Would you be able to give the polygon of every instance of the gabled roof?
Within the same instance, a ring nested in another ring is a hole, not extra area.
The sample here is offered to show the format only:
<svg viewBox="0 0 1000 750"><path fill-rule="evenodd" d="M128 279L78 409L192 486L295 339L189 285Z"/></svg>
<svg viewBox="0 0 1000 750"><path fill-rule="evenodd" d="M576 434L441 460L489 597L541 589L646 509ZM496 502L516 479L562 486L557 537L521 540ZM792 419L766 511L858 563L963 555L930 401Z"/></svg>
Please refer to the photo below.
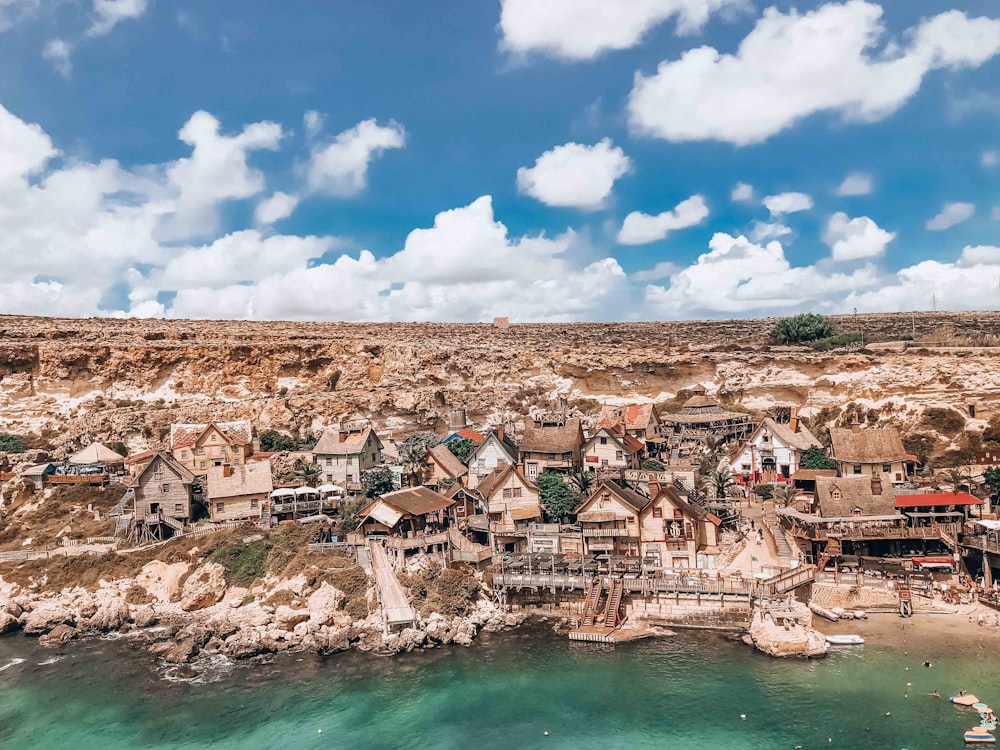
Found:
<svg viewBox="0 0 1000 750"><path fill-rule="evenodd" d="M473 451L472 456L476 456L478 452L494 441L508 456L512 463L516 463L518 455L518 447L510 438L506 433L501 438L496 430L491 430L486 435L482 443Z"/></svg>
<svg viewBox="0 0 1000 750"><path fill-rule="evenodd" d="M326 429L313 449L314 455L354 455L362 452L369 437L373 435L381 448L381 442L370 427L360 432L346 434L344 441L340 440L340 431L335 428Z"/></svg>
<svg viewBox="0 0 1000 750"><path fill-rule="evenodd" d="M659 420L655 405L650 403L615 406L607 404L602 405L602 409L598 421L598 427L604 427L611 428L617 425L623 425L626 430L646 430L651 423L656 424Z"/></svg>
<svg viewBox="0 0 1000 750"><path fill-rule="evenodd" d="M641 451L645 448L644 444L632 436L618 432L613 428L602 426L587 440L584 447L587 451L595 441L601 437L605 437L612 440L626 453L633 454Z"/></svg>
<svg viewBox="0 0 1000 750"><path fill-rule="evenodd" d="M890 463L896 461L906 460L907 453L903 446L899 432L895 428L863 429L856 431L850 428L831 428L830 432L833 456L838 461L850 463Z"/></svg>
<svg viewBox="0 0 1000 750"><path fill-rule="evenodd" d="M136 476L134 484L138 484L144 475L153 469L158 461L163 462L166 467L185 484L196 482L196 475L186 467L179 463L170 455L162 451L155 451L155 454L138 475Z"/></svg>
<svg viewBox="0 0 1000 750"><path fill-rule="evenodd" d="M654 502L664 496L674 507L679 509L685 515L700 521L707 519L716 525L721 524L721 520L701 506L691 502L681 495L675 487L669 486L661 486L660 490L654 498Z"/></svg>
<svg viewBox="0 0 1000 750"><path fill-rule="evenodd" d="M484 499L488 499L497 489L502 487L511 473L514 472L524 485L530 489L537 491L537 487L525 477L518 466L513 464L501 463L488 475L481 480L475 489Z"/></svg>
<svg viewBox="0 0 1000 750"><path fill-rule="evenodd" d="M799 421L798 430L793 432L790 424L780 423L769 417L764 419L762 423L754 434L765 428L785 445L798 450L804 451L813 446L821 446L820 441L804 426Z"/></svg>
<svg viewBox="0 0 1000 750"><path fill-rule="evenodd" d="M405 515L418 516L444 509L453 505L455 501L424 486L419 486L398 490L381 496L380 500Z"/></svg>
<svg viewBox="0 0 1000 750"><path fill-rule="evenodd" d="M76 465L107 464L124 463L124 457L98 442L95 442L90 445L69 458L69 462Z"/></svg>
<svg viewBox="0 0 1000 750"><path fill-rule="evenodd" d="M141 463L150 460L155 455L156 451L151 449L134 454L133 454L124 458L124 463L129 464Z"/></svg>
<svg viewBox="0 0 1000 750"><path fill-rule="evenodd" d="M270 493L273 488L270 460L265 460L242 464L238 466L213 466L208 468L207 487L207 493L210 500L254 494Z"/></svg>
<svg viewBox="0 0 1000 750"><path fill-rule="evenodd" d="M247 419L229 422L212 422L205 424L171 424L170 439L170 445L172 449L192 446L212 427L216 428L231 445L245 445L252 442L252 425Z"/></svg>
<svg viewBox="0 0 1000 750"><path fill-rule="evenodd" d="M578 450L583 442L581 424L577 417L566 421L565 425L538 427L531 423L526 426L519 448L520 452L551 453L557 454L570 453Z"/></svg>
<svg viewBox="0 0 1000 750"><path fill-rule="evenodd" d="M855 508L859 508L862 516L883 516L895 514L895 492L888 477L859 475L844 477L817 477L816 482L816 504L823 517L852 517ZM880 494L873 494L873 480L877 480L881 490Z"/></svg>
<svg viewBox="0 0 1000 750"><path fill-rule="evenodd" d="M602 492L606 491L614 495L638 514L642 512L651 502L650 498L621 485L611 480L603 480L578 509L577 514L582 513L599 497Z"/></svg>
<svg viewBox="0 0 1000 750"><path fill-rule="evenodd" d="M432 460L440 466L451 478L456 479L466 474L468 471L467 467L456 457L446 445L441 444L428 449L428 460Z"/></svg>
<svg viewBox="0 0 1000 750"><path fill-rule="evenodd" d="M443 442L446 443L456 439L466 439L470 440L477 445L481 444L485 438L482 434L470 428L464 428L448 435Z"/></svg>

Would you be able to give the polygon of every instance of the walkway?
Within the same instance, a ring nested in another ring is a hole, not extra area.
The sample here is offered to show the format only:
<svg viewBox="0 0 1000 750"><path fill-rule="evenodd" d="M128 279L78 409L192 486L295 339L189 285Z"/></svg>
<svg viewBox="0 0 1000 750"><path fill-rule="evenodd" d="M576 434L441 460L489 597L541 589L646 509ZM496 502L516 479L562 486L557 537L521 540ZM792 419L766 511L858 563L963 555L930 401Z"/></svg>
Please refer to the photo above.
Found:
<svg viewBox="0 0 1000 750"><path fill-rule="evenodd" d="M415 614L410 606L405 592L394 573L384 547L379 542L369 544L372 564L383 610L385 623L387 628L396 625L412 625L415 620Z"/></svg>

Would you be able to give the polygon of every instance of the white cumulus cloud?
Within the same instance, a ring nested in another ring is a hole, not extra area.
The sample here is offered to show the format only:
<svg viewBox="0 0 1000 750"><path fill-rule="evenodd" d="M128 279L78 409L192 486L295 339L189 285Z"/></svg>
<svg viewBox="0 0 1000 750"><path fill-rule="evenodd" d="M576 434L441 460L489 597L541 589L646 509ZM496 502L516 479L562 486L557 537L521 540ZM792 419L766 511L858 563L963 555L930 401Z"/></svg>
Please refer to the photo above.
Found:
<svg viewBox="0 0 1000 750"><path fill-rule="evenodd" d="M71 51L71 47L67 42L62 39L56 38L47 42L42 51L42 58L51 62L58 72L65 78L70 78L72 71L72 65L70 57Z"/></svg>
<svg viewBox="0 0 1000 750"><path fill-rule="evenodd" d="M517 172L518 190L550 206L573 207L592 210L601 208L612 190L615 181L631 170L631 161L620 148L613 145L610 139L605 138L597 144L587 145L572 142L553 148L539 156L533 167L520 167Z"/></svg>
<svg viewBox="0 0 1000 750"><path fill-rule="evenodd" d="M787 192L764 197L762 203L773 216L777 216L809 210L813 207L813 201L810 195L799 192Z"/></svg>
<svg viewBox="0 0 1000 750"><path fill-rule="evenodd" d="M977 67L1000 52L1000 19L970 18L961 11L951 10L926 19L903 35L902 40L885 42L881 6L860 0L828 4L806 13L768 8L734 54L725 54L707 45L689 50L676 61L662 61L653 75L637 73L627 108L633 131L673 141L719 140L741 145L761 142L815 113L830 112L852 122L878 121L893 113L917 92L927 72L941 68Z"/></svg>
<svg viewBox="0 0 1000 750"><path fill-rule="evenodd" d="M147 0L94 0L94 20L88 32L89 36L97 36L109 33L121 21L133 19L141 17L147 11Z"/></svg>
<svg viewBox="0 0 1000 750"><path fill-rule="evenodd" d="M625 245L640 245L662 240L672 231L701 224L709 215L709 210L702 195L695 195L678 204L673 210L665 211L657 215L650 215L639 212L632 212L626 216L617 238L618 243Z"/></svg>
<svg viewBox="0 0 1000 750"><path fill-rule="evenodd" d="M270 225L291 215L299 203L299 198L294 195L278 191L258 204L255 210L254 217L256 225Z"/></svg>
<svg viewBox="0 0 1000 750"><path fill-rule="evenodd" d="M775 239L792 234L793 230L789 227L779 222L767 222L755 221L751 229L749 236L752 242L757 243L768 240Z"/></svg>
<svg viewBox="0 0 1000 750"><path fill-rule="evenodd" d="M971 218L975 212L975 205L972 203L960 202L952 202L944 205L942 209L937 215L926 221L925 228L931 231L940 231L945 230L964 222Z"/></svg>
<svg viewBox="0 0 1000 750"><path fill-rule="evenodd" d="M739 182L733 189L731 193L731 200L735 202L749 202L754 200L755 194L753 186L747 183Z"/></svg>
<svg viewBox="0 0 1000 750"><path fill-rule="evenodd" d="M869 195L873 189L873 180L871 175L863 172L855 172L848 175L839 186L835 189L834 194L843 197L847 197Z"/></svg>
<svg viewBox="0 0 1000 750"><path fill-rule="evenodd" d="M896 234L882 229L868 217L849 218L846 213L839 212L832 215L823 234L823 240L831 249L831 258L836 261L850 261L881 256L885 251L886 246L895 238Z"/></svg>
<svg viewBox="0 0 1000 750"><path fill-rule="evenodd" d="M690 34L700 30L714 13L725 10L741 9L749 5L747 0L628 0L624 2L609 2L605 0L501 0L501 49L519 55L534 53L570 60L590 59L608 51L625 49L635 46L649 30L671 18L677 18L677 33Z"/></svg>
<svg viewBox="0 0 1000 750"><path fill-rule="evenodd" d="M407 139L403 126L392 121L386 126L379 126L375 119L368 119L337 135L330 143L316 145L312 150L307 170L308 185L313 191L339 196L354 196L366 188L369 165L387 150L403 148ZM306 113L306 129L311 135L316 136L322 122L315 113Z"/></svg>

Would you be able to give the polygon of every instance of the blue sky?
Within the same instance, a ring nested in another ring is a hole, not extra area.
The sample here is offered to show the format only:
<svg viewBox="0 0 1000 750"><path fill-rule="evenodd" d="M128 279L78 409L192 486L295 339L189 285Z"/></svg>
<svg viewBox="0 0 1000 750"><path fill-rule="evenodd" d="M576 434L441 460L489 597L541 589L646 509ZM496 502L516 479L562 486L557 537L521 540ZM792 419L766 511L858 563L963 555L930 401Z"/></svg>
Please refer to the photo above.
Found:
<svg viewBox="0 0 1000 750"><path fill-rule="evenodd" d="M990 309L1000 302L1000 12L993 2L907 2L759 3L748 0L504 0L500 2L166 2L162 0L0 0L0 312L63 315L405 320L627 320L869 310Z"/></svg>

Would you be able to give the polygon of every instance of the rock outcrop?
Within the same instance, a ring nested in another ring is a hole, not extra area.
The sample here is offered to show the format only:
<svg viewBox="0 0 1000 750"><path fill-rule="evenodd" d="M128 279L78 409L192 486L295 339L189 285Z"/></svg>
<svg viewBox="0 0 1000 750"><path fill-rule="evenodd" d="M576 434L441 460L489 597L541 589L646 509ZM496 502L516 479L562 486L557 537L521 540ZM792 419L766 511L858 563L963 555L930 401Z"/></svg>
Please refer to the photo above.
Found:
<svg viewBox="0 0 1000 750"><path fill-rule="evenodd" d="M824 634L811 627L811 613L805 607L798 607L793 617L774 619L770 613L755 609L746 640L762 652L775 657L803 657L810 658L824 656L828 649Z"/></svg>
<svg viewBox="0 0 1000 750"><path fill-rule="evenodd" d="M209 607L221 601L226 592L225 569L219 563L207 563L190 575L184 583L180 596L180 604L182 611L191 612Z"/></svg>

